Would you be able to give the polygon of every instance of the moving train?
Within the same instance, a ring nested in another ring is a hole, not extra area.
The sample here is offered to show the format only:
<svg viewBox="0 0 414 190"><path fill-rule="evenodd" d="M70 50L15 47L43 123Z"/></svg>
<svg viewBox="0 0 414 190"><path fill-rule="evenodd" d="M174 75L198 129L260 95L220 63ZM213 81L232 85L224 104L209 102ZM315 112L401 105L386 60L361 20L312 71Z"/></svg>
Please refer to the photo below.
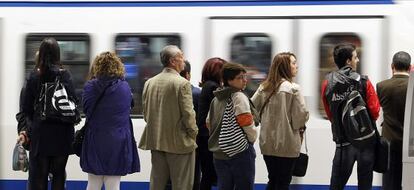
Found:
<svg viewBox="0 0 414 190"><path fill-rule="evenodd" d="M19 108L19 93L27 74L34 66L34 55L42 39L49 36L55 37L60 44L62 63L73 75L77 95L81 95L91 62L97 54L103 51L115 51L124 62L136 105L131 113L136 137L138 142L145 124L142 118L141 95L144 82L161 70L159 52L165 44L175 44L182 48L188 61L192 64L191 83L197 86L201 78L201 70L206 60L211 57L220 57L230 61L243 64L248 68L249 84L246 93L251 95L265 76L274 54L287 50L296 54L299 71L296 82L300 84L308 107L311 113L306 134L310 160L306 176L292 180L294 189L328 189L335 145L332 139L330 124L326 117L320 103L320 84L326 73L335 69L332 56L332 49L335 44L342 42L353 42L357 47L360 59L359 72L368 75L373 84L390 77L391 73L390 63L393 53L402 50L414 55L414 2L406 0L363 0L359 1L343 0L265 0L175 1L156 0L152 1L63 1L54 1L16 1L0 2L0 190L25 189L27 173L13 171L11 166L13 148L16 142L17 135L15 115ZM122 189L148 189L151 168L150 152L139 150L139 154L142 165L141 172L122 177ZM78 157L70 156L67 167L67 189L85 189L87 175L81 171ZM256 142L256 189L263 189L267 180L267 170ZM381 185L381 174L375 174L373 184L377 190ZM350 188L354 188L357 183L355 170L348 183ZM381 122L381 118L377 121L378 127ZM83 121L76 128L83 126Z"/></svg>

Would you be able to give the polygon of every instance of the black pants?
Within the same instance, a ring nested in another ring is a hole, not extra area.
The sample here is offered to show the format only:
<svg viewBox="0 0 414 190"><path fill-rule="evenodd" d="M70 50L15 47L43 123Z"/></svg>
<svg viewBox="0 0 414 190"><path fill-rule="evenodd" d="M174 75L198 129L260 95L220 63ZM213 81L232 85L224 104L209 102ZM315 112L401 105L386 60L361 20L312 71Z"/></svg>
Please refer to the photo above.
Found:
<svg viewBox="0 0 414 190"><path fill-rule="evenodd" d="M212 186L217 184L217 177L213 161L213 154L208 149L208 136L198 136L197 139L197 143L198 147L196 150L196 165L195 170L196 174L195 181L193 190L211 190ZM201 175L201 179L200 181L200 177ZM199 184L196 183L199 182ZM196 173L199 172L198 174Z"/></svg>
<svg viewBox="0 0 414 190"><path fill-rule="evenodd" d="M330 189L333 190L343 190L349 178L352 173L353 167L355 162L357 162L358 186L358 190L372 190L373 169L375 158L375 143L374 143L363 149L358 149L351 145L336 148L335 155L333 160Z"/></svg>
<svg viewBox="0 0 414 190"><path fill-rule="evenodd" d="M269 180L267 185L266 190L289 190L289 188L292 178L294 165L297 158L291 158L283 157L271 156L263 155L268 172L268 178Z"/></svg>
<svg viewBox="0 0 414 190"><path fill-rule="evenodd" d="M402 188L402 142L391 142L390 168L387 172L383 174L383 180L382 189L385 190L401 190Z"/></svg>
<svg viewBox="0 0 414 190"><path fill-rule="evenodd" d="M38 156L30 155L29 160L29 186L29 190L48 190L48 176L50 172L53 176L51 183L51 190L65 190L65 169L68 159L68 155L64 156Z"/></svg>

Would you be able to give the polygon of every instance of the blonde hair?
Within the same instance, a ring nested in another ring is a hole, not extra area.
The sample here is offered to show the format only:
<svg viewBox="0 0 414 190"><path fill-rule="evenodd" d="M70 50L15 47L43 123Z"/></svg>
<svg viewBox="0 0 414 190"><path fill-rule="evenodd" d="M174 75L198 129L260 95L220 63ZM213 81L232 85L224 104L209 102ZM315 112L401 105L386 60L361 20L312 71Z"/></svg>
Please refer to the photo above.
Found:
<svg viewBox="0 0 414 190"><path fill-rule="evenodd" d="M270 67L269 68L269 72L267 77L265 81L262 83L264 91L271 92L278 89L280 85L283 81L281 80L283 79L287 80L291 82L293 76L291 71L291 67L290 65L292 56L296 58L296 57L293 53L289 52L283 52L278 54L277 54L274 58Z"/></svg>
<svg viewBox="0 0 414 190"><path fill-rule="evenodd" d="M123 64L120 58L116 56L116 54L112 52L104 52L95 57L90 72L89 78L102 77L111 77L124 78L125 74L125 69Z"/></svg>

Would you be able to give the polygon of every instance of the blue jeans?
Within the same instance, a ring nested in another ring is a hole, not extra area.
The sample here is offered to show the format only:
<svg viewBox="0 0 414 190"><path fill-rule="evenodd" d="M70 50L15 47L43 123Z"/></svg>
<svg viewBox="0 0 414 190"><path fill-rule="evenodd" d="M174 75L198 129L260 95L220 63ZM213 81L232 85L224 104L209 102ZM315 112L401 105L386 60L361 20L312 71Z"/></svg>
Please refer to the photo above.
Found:
<svg viewBox="0 0 414 190"><path fill-rule="evenodd" d="M372 190L373 168L375 160L375 143L363 149L358 149L351 145L336 148L335 155L333 161L331 179L330 190L343 190L349 178L352 173L353 166L355 162L357 162L358 184L358 190Z"/></svg>
<svg viewBox="0 0 414 190"><path fill-rule="evenodd" d="M253 145L249 145L249 148L242 152L232 157L231 159L227 160L214 159L214 164L217 175L218 185L218 190L254 190L255 167L255 163L256 153Z"/></svg>

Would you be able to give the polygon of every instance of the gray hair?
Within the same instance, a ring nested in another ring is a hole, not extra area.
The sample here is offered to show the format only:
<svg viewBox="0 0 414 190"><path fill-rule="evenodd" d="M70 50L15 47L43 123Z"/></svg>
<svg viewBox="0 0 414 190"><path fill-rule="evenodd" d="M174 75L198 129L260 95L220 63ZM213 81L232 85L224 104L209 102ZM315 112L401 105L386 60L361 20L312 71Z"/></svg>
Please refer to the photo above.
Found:
<svg viewBox="0 0 414 190"><path fill-rule="evenodd" d="M409 54L408 53L403 51L398 51L393 57L392 63L397 71L406 71L410 69L411 58Z"/></svg>
<svg viewBox="0 0 414 190"><path fill-rule="evenodd" d="M160 54L161 62L164 67L167 67L169 64L170 59L179 54L183 52L175 45L167 45L161 50Z"/></svg>

